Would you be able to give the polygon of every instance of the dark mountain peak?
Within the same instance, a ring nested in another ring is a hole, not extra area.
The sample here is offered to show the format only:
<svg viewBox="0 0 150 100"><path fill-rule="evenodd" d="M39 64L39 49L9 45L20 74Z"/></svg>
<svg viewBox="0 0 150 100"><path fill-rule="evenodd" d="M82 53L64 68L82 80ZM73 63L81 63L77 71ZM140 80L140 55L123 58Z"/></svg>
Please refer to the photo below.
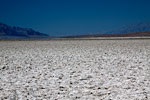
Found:
<svg viewBox="0 0 150 100"><path fill-rule="evenodd" d="M24 28L13 26L7 25L0 22L0 37L15 37L19 38L17 37L26 38L44 38L49 37L49 35L35 31L31 28Z"/></svg>
<svg viewBox="0 0 150 100"><path fill-rule="evenodd" d="M0 22L0 25L7 25L5 24Z"/></svg>

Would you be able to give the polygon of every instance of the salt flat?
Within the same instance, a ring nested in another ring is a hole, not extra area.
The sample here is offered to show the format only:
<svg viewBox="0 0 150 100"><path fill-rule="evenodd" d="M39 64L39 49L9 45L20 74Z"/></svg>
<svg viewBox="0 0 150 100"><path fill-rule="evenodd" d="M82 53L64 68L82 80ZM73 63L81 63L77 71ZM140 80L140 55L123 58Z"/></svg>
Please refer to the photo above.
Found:
<svg viewBox="0 0 150 100"><path fill-rule="evenodd" d="M0 100L150 100L150 40L63 40L55 41L1 41L0 44Z"/></svg>

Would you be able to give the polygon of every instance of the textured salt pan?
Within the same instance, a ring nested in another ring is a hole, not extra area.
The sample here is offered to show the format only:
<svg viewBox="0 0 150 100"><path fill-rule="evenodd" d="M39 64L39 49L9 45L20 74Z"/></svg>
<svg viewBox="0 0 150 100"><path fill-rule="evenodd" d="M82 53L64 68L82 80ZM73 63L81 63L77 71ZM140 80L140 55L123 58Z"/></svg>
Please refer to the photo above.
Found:
<svg viewBox="0 0 150 100"><path fill-rule="evenodd" d="M77 100L139 100L150 100L150 40L79 40L81 41L73 40L64 40L62 41L6 41L0 42L0 100Z"/></svg>

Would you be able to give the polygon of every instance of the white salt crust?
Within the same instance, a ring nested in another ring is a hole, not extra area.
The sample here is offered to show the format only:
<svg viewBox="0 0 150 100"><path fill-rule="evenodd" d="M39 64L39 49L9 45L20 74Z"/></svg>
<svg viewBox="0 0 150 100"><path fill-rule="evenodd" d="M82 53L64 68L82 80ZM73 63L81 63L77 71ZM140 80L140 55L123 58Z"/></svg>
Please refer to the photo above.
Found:
<svg viewBox="0 0 150 100"><path fill-rule="evenodd" d="M78 40L61 40L59 41L1 41L0 44L0 100L150 100L150 40Z"/></svg>

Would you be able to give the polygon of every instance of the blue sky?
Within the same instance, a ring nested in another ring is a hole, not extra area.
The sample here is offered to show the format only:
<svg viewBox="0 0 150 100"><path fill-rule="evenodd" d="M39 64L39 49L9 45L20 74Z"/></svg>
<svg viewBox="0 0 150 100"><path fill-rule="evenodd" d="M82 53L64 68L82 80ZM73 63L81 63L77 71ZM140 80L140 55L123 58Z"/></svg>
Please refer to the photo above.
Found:
<svg viewBox="0 0 150 100"><path fill-rule="evenodd" d="M150 8L149 3L150 5L150 0L0 0L0 22L11 25L23 27L32 28L38 31L49 34L56 35L67 35L89 33L93 33L105 31L114 29L125 25L146 21L150 21Z"/></svg>

